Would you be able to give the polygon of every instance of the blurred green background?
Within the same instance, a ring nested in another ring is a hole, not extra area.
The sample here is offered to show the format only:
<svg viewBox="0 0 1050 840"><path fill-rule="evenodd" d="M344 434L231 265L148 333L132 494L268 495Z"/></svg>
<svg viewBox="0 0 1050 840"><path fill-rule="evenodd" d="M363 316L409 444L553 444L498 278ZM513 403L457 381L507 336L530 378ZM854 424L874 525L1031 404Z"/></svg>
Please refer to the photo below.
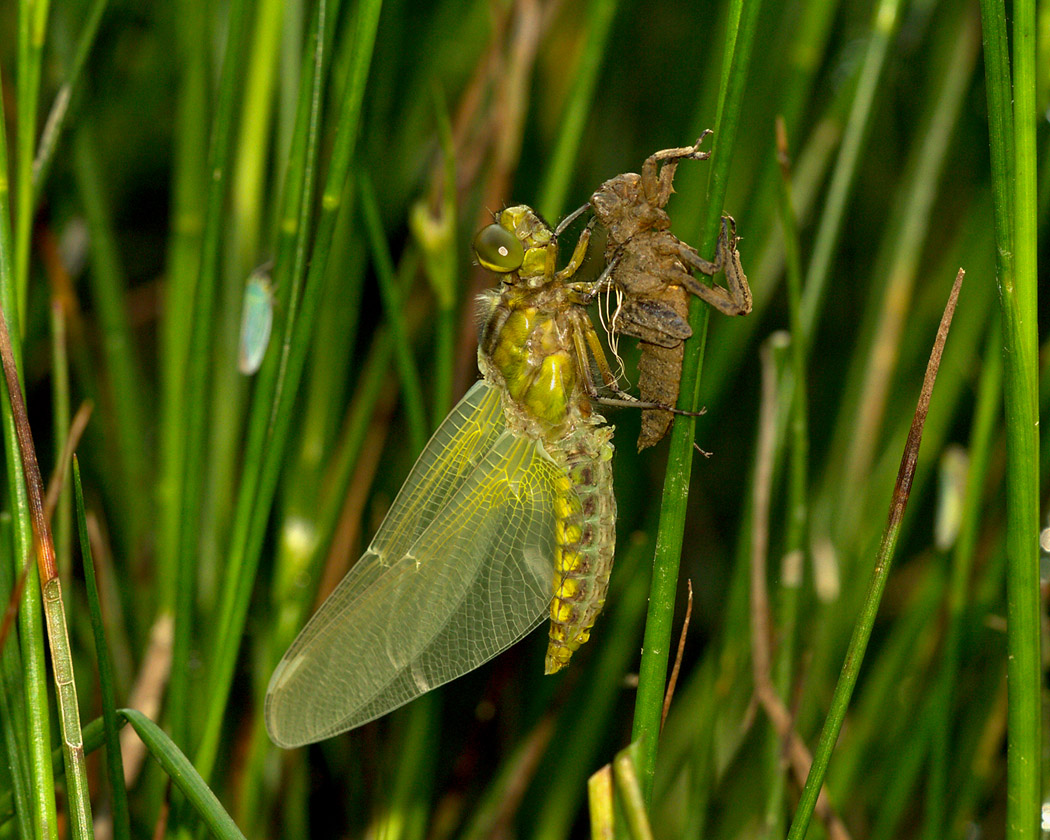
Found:
<svg viewBox="0 0 1050 840"><path fill-rule="evenodd" d="M553 222L580 205L600 183L716 125L733 4L627 0L327 2L317 51L318 5L293 1L35 2L0 6L0 52L12 206L12 265L30 419L45 477L59 458L72 416L86 399L95 407L79 449L117 699L162 723L248 837L587 837L586 778L630 741L634 691L668 444L636 454L637 413L615 411L618 560L605 613L565 674L542 677L545 634L539 631L482 668L378 722L314 747L283 753L266 740L261 701L273 666L318 601L366 546L429 433L477 375L473 297L495 281L471 262L470 238L502 206L528 202ZM746 319L711 318L704 351L696 443L711 454L692 461L674 637L681 631L687 578L695 595L678 685L660 744L650 820L657 838L782 836L801 789L753 692L748 572L756 526L754 493L762 353L776 385L768 555L774 678L803 741L815 744L871 572L935 330L958 266L968 271L930 411L896 561L827 782L833 808L854 837L1004 837L1006 701L1004 427L989 125L978 6L962 0L792 0L759 8L737 132L715 154L731 156L724 211L735 217L756 307ZM97 718L102 707L68 487L54 521L83 720ZM253 268L273 259L274 334L261 372L242 377L235 367L244 284ZM129 782L132 836L193 831L195 819L177 794L168 813L166 776L149 762ZM712 164L684 161L668 209L679 237L700 246ZM795 238L784 236L784 188L774 140L777 117L785 121ZM1050 14L1040 17L1037 114L1050 107ZM791 426L793 346L803 348L806 429ZM802 305L794 332L785 267L785 243L798 245ZM21 696L17 651L33 628L20 623L4 654L8 694ZM87 762L96 814L108 812L109 794L97 752ZM1038 186L1038 230L1044 247L1050 186L1045 165ZM636 382L637 350L622 341L629 382ZM46 119L64 95L69 105L52 136ZM26 725L15 707L0 722L9 733ZM1050 152L1045 118L1036 135L1042 163ZM19 821L5 818L0 836L17 836Z"/></svg>

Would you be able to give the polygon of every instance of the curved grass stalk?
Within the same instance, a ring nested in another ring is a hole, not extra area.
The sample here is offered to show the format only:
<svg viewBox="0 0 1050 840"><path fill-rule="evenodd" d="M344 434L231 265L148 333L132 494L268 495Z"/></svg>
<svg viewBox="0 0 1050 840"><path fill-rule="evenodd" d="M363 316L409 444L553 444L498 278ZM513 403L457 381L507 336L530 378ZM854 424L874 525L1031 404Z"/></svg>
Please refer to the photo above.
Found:
<svg viewBox="0 0 1050 840"><path fill-rule="evenodd" d="M901 463L891 502L889 518L879 549L867 594L847 650L845 661L813 758L813 762L799 801L788 835L788 840L802 840L806 834L846 712L874 624L875 618L888 577L910 492L926 417L935 379L963 277L961 268L955 281L938 331Z"/></svg>

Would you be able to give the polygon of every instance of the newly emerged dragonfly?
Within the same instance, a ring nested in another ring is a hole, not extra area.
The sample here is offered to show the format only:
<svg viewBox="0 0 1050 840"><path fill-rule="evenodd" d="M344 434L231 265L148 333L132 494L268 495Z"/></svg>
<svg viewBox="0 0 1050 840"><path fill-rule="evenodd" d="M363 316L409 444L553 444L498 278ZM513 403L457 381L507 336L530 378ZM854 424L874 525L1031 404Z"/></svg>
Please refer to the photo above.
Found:
<svg viewBox="0 0 1050 840"><path fill-rule="evenodd" d="M735 222L725 215L714 261L708 261L670 232L670 219L664 208L673 192L673 178L681 159L703 160L711 155L699 147L709 132L704 132L693 146L657 151L645 161L641 174L625 173L608 180L591 196L590 206L599 222L609 231L606 253L608 278L621 299L611 321L612 332L637 338L640 342L639 389L642 400L673 406L678 399L685 340L693 334L688 322L688 293L696 295L726 315L747 315L751 309L751 294L736 249ZM644 410L638 442L639 451L664 438L672 418L670 411ZM724 270L728 286L708 286L696 280L693 270L710 276Z"/></svg>
<svg viewBox="0 0 1050 840"><path fill-rule="evenodd" d="M368 549L296 639L273 674L265 700L265 720L272 740L283 748L305 744L357 727L484 663L550 618L546 673L561 669L587 637L605 599L614 552L616 505L612 487L613 428L594 409L594 402L625 403L630 399L600 400L592 375L592 362L610 388L615 382L585 308L597 292L597 285L572 280L586 253L590 230L584 231L566 268L557 271L557 240L551 228L527 206L506 208L474 241L478 262L501 276L501 286L481 296L479 366L483 376L444 420L418 459Z"/></svg>

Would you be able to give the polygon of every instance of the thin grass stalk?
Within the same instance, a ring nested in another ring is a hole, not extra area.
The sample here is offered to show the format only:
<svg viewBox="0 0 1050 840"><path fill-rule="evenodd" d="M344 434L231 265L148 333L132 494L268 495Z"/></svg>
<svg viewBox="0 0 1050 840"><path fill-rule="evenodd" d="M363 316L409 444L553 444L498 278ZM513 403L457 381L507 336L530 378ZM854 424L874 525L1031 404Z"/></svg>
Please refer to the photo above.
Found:
<svg viewBox="0 0 1050 840"><path fill-rule="evenodd" d="M778 196L779 216L784 239L785 263L791 342L790 349L790 371L795 387L783 390L791 393L789 428L790 432L787 501L787 523L780 574L781 588L776 612L779 642L774 657L772 679L779 698L788 698L792 679L797 635L796 628L802 581L808 555L809 529L808 485L809 431L805 336L801 318L802 270L796 218L793 199L786 122L780 119L777 124L777 143L780 174ZM775 778L768 797L767 823L782 835L783 806L787 776L781 772Z"/></svg>
<svg viewBox="0 0 1050 840"><path fill-rule="evenodd" d="M50 309L51 343L52 362L51 367L54 452L60 453L65 451L70 423L70 389L65 306L60 299L52 296ZM72 559L72 498L70 488L64 484L60 493L54 513L53 529L60 580L66 590L70 589L70 570Z"/></svg>
<svg viewBox="0 0 1050 840"><path fill-rule="evenodd" d="M179 789L188 803L200 817L213 836L229 840L244 840L244 836L237 827L214 794L208 787L185 755L158 725L137 710L124 708L118 712L131 726L148 749L150 754L161 766L168 777Z"/></svg>
<svg viewBox="0 0 1050 840"><path fill-rule="evenodd" d="M943 605L947 574L940 565L930 565L912 590L902 611L866 672L863 688L853 704L855 724L840 742L835 758L834 770L829 779L829 789L836 802L843 802L861 784L870 767L872 753L880 743L890 742L892 736L917 724L910 714L915 708L901 710L888 721L885 711L899 701L901 686L926 674L933 666L936 650L928 640L932 639Z"/></svg>
<svg viewBox="0 0 1050 840"><path fill-rule="evenodd" d="M312 201L325 65L325 23L329 5L323 2L318 6L308 54L311 71L303 74L296 135L289 160L282 221L274 272L276 285L286 290L279 299L284 315L284 334L279 354L269 353L258 376L252 405L251 426L232 533L228 564L225 568L209 678L210 699L205 711L203 732L194 763L204 779L209 778L216 758L224 713L258 561L258 555L244 551L244 540L256 509L265 447L281 398L292 331L299 311L300 283L304 273ZM270 496L263 507L268 514ZM284 448L276 450L279 458Z"/></svg>
<svg viewBox="0 0 1050 840"><path fill-rule="evenodd" d="M282 552L273 576L272 593L275 615L272 643L281 648L273 650L269 663L273 665L301 627L313 598L313 587L301 587L301 576L306 575L312 582L317 580L319 563L328 554L346 496L378 404L389 381L389 370L393 352L393 341L387 330L379 330L374 337L372 346L360 370L354 399L343 431L330 453L331 465L325 478L326 492L321 500L315 524L312 549L307 556Z"/></svg>
<svg viewBox="0 0 1050 840"><path fill-rule="evenodd" d="M2 358L10 413L13 417L28 495L35 552L44 601L44 607L68 778L68 805L73 837L79 840L91 835L91 810L72 659L61 588L47 514L45 510L43 484L37 461L9 331L3 313L0 308L0 354Z"/></svg>
<svg viewBox="0 0 1050 840"><path fill-rule="evenodd" d="M793 190L799 224L805 226L815 204L835 150L839 144L848 98L856 86L853 79L844 83L822 115L808 127L804 142L794 139L800 133L797 125L827 48L828 33L835 16L835 3L818 1L811 2L797 38L791 46L791 54L797 57L796 69L788 77L779 112L783 115L793 147L799 148L793 179ZM779 188L776 160L771 154L767 171L762 176L755 199L742 216L747 221L748 241L742 258L753 283L753 316L734 325L735 342L719 342L710 348L706 390L709 406L720 401L721 396L733 383L743 355L752 344L752 337L763 323L763 314L774 299L784 260L782 238L771 220L776 212L773 197ZM861 69L858 65L850 76L859 76ZM684 194L680 201L687 204L688 200ZM695 210L698 214L702 206L697 203ZM753 245L750 239L757 234Z"/></svg>
<svg viewBox="0 0 1050 840"><path fill-rule="evenodd" d="M679 417L672 431L671 446L663 491L646 627L639 673L632 741L642 741L639 776L646 803L651 799L667 669L679 563L683 538L695 425L693 417ZM742 97L746 83L760 1L749 0L744 6L729 78L723 87L726 91L722 122L716 124L714 149L700 252L709 257L714 254L729 167L739 125ZM699 383L709 309L693 299L690 306L690 322L694 336L686 343L679 407L695 411L699 403Z"/></svg>
<svg viewBox="0 0 1050 840"><path fill-rule="evenodd" d="M913 480L924 425L935 378L963 277L961 269L957 276L939 328L899 471L891 505L889 518L878 552L867 594L848 647L845 660L813 758L813 762L788 833L788 840L802 840L805 836L845 715L859 672L888 576Z"/></svg>
<svg viewBox="0 0 1050 840"><path fill-rule="evenodd" d="M18 615L21 647L21 669L29 774L33 836L50 840L58 836L56 803L50 749L51 734L48 710L48 697L39 573L35 564L31 563ZM20 575L26 560L34 549L26 482L22 464L16 454L19 450L18 436L11 410L11 400L4 392L6 380L0 378L0 417L2 421L9 493L8 497L14 519L14 535L12 556L14 577ZM12 264L12 239L10 225L10 195L5 121L0 118L0 310L16 318L18 312L16 280ZM21 371L21 342L11 347L15 369Z"/></svg>
<svg viewBox="0 0 1050 840"><path fill-rule="evenodd" d="M263 191L271 145L275 84L277 73L285 4L279 0L265 0L258 4L245 75L245 84L237 147L238 151L231 195L231 210L236 223L235 263L238 271L247 271L253 265L261 261L259 252L261 227L266 217Z"/></svg>
<svg viewBox="0 0 1050 840"><path fill-rule="evenodd" d="M963 650L963 638L968 626L967 600L993 439L999 414L1003 372L1001 327L997 321L988 333L978 386L974 420L968 450L969 458L959 532L952 553L951 576L948 593L948 626L936 693L942 706L933 718L933 735L928 783L925 797L926 809L923 836L928 840L939 840L951 830L947 820L949 798L949 771L955 751L951 734L956 682Z"/></svg>
<svg viewBox="0 0 1050 840"><path fill-rule="evenodd" d="M72 97L77 91L84 67L94 45L101 21L109 0L93 0L91 7L80 28L76 48L65 79L56 94L43 128L33 165L33 207L38 204L69 114Z"/></svg>
<svg viewBox="0 0 1050 840"><path fill-rule="evenodd" d="M197 756L197 766L205 771L213 763L230 683L265 534L266 523L282 465L283 453L291 425L296 394L307 354L319 304L335 227L338 219L358 130L361 108L382 0L370 0L358 7L342 110L339 116L326 182L321 197L321 207L299 315L291 341L286 341L288 351L283 399L274 402L270 437L266 442L265 462L261 451L249 450L248 457L263 462L258 493L247 509L249 521L244 544L233 541L230 552L242 552L248 561L234 592L236 598L230 623L233 635L224 641L225 649L216 659L211 686L211 704L205 731L210 737Z"/></svg>
<svg viewBox="0 0 1050 840"><path fill-rule="evenodd" d="M211 176L207 192L199 272L193 296L193 314L190 345L185 373L186 414L185 418L181 508L176 575L175 627L168 709L172 738L177 743L188 744L190 733L189 694L189 655L195 621L194 595L207 423L206 397L209 392L212 329L222 247L225 197L229 174L234 116L244 52L244 37L248 8L247 0L234 0L230 7L217 108L210 141L207 171Z"/></svg>
<svg viewBox="0 0 1050 840"><path fill-rule="evenodd" d="M616 787L615 791L621 803L628 836L633 840L653 840L653 833L647 814L647 806L636 770L643 751L643 743L635 742L617 754L612 765Z"/></svg>
<svg viewBox="0 0 1050 840"><path fill-rule="evenodd" d="M78 458L73 456L73 487L75 491L79 539L83 558L86 589L96 653L106 750L106 770L110 788L113 835L117 840L126 840L131 836L129 811L124 779L124 771L119 740L120 723L116 713L116 696L112 664L109 653L87 527L86 513Z"/></svg>
<svg viewBox="0 0 1050 840"><path fill-rule="evenodd" d="M340 417L332 408L344 403L351 371L359 371L362 364L357 351L366 258L362 238L353 231L357 221L353 206L354 185L351 177L342 200L343 205L334 240L346 244L332 253L311 356L297 462L289 468L289 477L280 484L283 500L282 533L294 526L294 520L308 521L317 519L317 504L322 488L322 478L332 459L330 454L339 429Z"/></svg>
<svg viewBox="0 0 1050 840"><path fill-rule="evenodd" d="M91 237L91 289L103 338L103 355L112 403L115 446L120 462L125 510L130 514L129 529L133 536L133 545L141 540L148 516L147 497L140 489L151 484L146 438L149 420L144 401L148 391L135 354L136 350L126 306L127 282L121 261L111 214L104 196L104 181L90 124L81 124L75 133L73 156L78 189Z"/></svg>
<svg viewBox="0 0 1050 840"><path fill-rule="evenodd" d="M0 826L13 815L16 819L16 829L20 837L32 837L33 827L31 809L29 768L27 764L28 748L25 737L27 729L20 697L22 684L18 647L13 638L8 644L5 639L0 639L0 734L2 738L10 789L6 796L0 793ZM9 512L0 513L0 603L7 603L15 584L12 522Z"/></svg>
<svg viewBox="0 0 1050 840"><path fill-rule="evenodd" d="M636 537L619 553L618 578L627 582L609 601L618 605L602 631L606 640L586 676L566 703L555 736L558 757L546 781L547 793L532 826L533 840L553 840L569 835L584 793L578 783L601 759L601 749L614 722L615 705L619 700L619 688L637 650L637 641L646 607L648 586L641 572L644 558L651 549L651 542L643 537Z"/></svg>
<svg viewBox="0 0 1050 840"><path fill-rule="evenodd" d="M181 0L176 5L177 15L186 22L176 53L182 71L175 105L171 221L164 293L164 316L161 327L160 358L160 473L156 495L160 519L157 536L158 602L161 611L172 611L175 603L186 438L187 406L185 379L193 327L194 296L200 265L201 239L206 200L205 153L208 133L207 112L208 90L208 40L199 36L206 29L203 0Z"/></svg>
<svg viewBox="0 0 1050 840"><path fill-rule="evenodd" d="M932 208L943 171L946 155L966 94L970 87L979 46L979 22L972 6L958 11L956 24L935 40L935 55L945 49L951 54L934 65L943 68L929 89L929 117L919 125L919 138L906 165L906 176L897 195L883 247L890 254L882 305L871 344L860 349L865 357L862 389L856 404L849 407L842 421L851 438L844 471L846 482L862 481L868 475L888 402L907 316L910 311L922 248L934 218ZM865 496L858 492L849 495L860 502Z"/></svg>
<svg viewBox="0 0 1050 840"><path fill-rule="evenodd" d="M1000 297L1003 315L1005 404L1007 457L1006 487L1007 509L1007 631L1008 715L1006 836L1012 840L1039 838L1042 764L1041 707L1042 666L1040 652L1039 495L1037 284L1037 234L1035 4L1032 0L1017 0L1013 6L1013 125L1014 129L1013 206L1013 274L1001 278Z"/></svg>
<svg viewBox="0 0 1050 840"><path fill-rule="evenodd" d="M772 683L772 658L770 651L773 639L772 615L768 595L768 548L770 540L770 502L777 445L776 434L778 406L781 396L778 380L782 380L787 336L781 332L772 334L762 345L759 352L761 369L761 396L757 422L758 428L751 488L750 631L752 652L751 657L756 695L760 696L763 689L768 690ZM761 829L764 837L783 836L785 773L781 762L785 751L784 740L771 725L766 731L763 747L762 772L766 795L766 805ZM774 688L781 702L784 695Z"/></svg>
<svg viewBox="0 0 1050 840"><path fill-rule="evenodd" d="M410 441L414 453L420 453L427 440L429 426L425 413L422 383L413 355L412 343L402 316L400 296L397 289L393 262L383 230L379 206L372 180L363 168L359 175L361 209L383 305L384 315L394 343L395 363L401 383L404 407L408 417Z"/></svg>
<svg viewBox="0 0 1050 840"><path fill-rule="evenodd" d="M890 776L889 785L881 797L870 835L871 840L893 840L903 834L901 821L906 811L916 803L916 792L927 755L931 747L931 734L936 721L936 704L933 697L926 698L913 729L914 736L907 739L894 757L894 770ZM947 833L941 837L953 836Z"/></svg>
<svg viewBox="0 0 1050 840"><path fill-rule="evenodd" d="M14 217L13 264L16 300L16 309L8 309L12 323L24 330L29 272L29 265L33 212L33 160L36 143L36 133L42 60L49 10L49 0L21 0L18 4L17 77L16 109L18 126L15 165L17 190Z"/></svg>
<svg viewBox="0 0 1050 840"><path fill-rule="evenodd" d="M1014 6L1014 77L1011 81L1005 3L981 0L991 157L997 269L1002 314L1007 452L1007 564L1008 661L1007 838L1037 837L1040 777L1039 730L1038 547L1038 441L1035 430L1038 422L1035 341L1036 273L1034 199L1034 5L1025 1Z"/></svg>
<svg viewBox="0 0 1050 840"><path fill-rule="evenodd" d="M431 213L424 201L419 201L412 209L408 223L421 249L428 280L437 305L434 343L433 404L432 420L436 425L452 407L452 393L458 321L457 304L459 279L457 262L458 242L458 216L456 204L456 171L455 146L447 104L440 88L435 88L435 114L443 162L440 178L442 187L435 212Z"/></svg>
<svg viewBox="0 0 1050 840"><path fill-rule="evenodd" d="M85 754L91 754L104 745L105 737L103 721L101 717L93 720L83 727L83 733ZM8 791L0 792L0 828L4 827L9 820L15 815L14 801L12 793ZM63 765L62 748L57 748L52 751L52 758L55 769L55 782L61 782L65 777L65 769ZM32 837L31 832L26 832L18 837ZM123 726L125 722L121 721L119 725Z"/></svg>
<svg viewBox="0 0 1050 840"><path fill-rule="evenodd" d="M874 14L864 60L842 142L836 161L807 273L802 305L802 321L807 340L814 335L822 306L822 299L831 270L831 263L843 228L848 202L851 196L860 158L870 131L874 100L889 49L899 21L901 0L880 0Z"/></svg>
<svg viewBox="0 0 1050 840"><path fill-rule="evenodd" d="M595 91L608 46L610 31L616 15L619 0L591 0L587 6L585 30L587 39L577 65L571 72L572 84L559 125L559 133L539 190L536 207L545 218L556 219L563 213L587 118L590 113Z"/></svg>

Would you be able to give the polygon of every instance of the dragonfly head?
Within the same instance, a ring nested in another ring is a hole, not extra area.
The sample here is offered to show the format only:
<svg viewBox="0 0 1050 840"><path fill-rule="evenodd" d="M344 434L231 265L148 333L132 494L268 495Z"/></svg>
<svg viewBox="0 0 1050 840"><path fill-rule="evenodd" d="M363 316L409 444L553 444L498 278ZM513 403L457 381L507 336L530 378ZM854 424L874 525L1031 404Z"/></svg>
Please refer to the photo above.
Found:
<svg viewBox="0 0 1050 840"><path fill-rule="evenodd" d="M531 287L540 287L554 277L557 252L557 243L552 229L535 211L523 204L504 209L499 215L495 223L481 230L474 239L473 248L479 264L488 269L502 275L503 282L513 285L523 283Z"/></svg>

